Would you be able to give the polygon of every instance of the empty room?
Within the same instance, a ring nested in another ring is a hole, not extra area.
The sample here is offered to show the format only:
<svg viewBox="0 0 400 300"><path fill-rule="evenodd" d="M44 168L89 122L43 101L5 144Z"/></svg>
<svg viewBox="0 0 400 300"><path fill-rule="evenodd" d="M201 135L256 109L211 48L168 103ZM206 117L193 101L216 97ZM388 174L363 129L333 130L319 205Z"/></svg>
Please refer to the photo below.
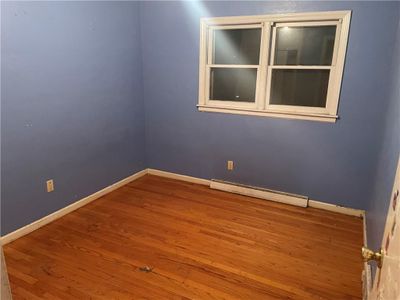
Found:
<svg viewBox="0 0 400 300"><path fill-rule="evenodd" d="M400 300L400 2L394 1L1 1L1 273L1 299L185 299Z"/></svg>

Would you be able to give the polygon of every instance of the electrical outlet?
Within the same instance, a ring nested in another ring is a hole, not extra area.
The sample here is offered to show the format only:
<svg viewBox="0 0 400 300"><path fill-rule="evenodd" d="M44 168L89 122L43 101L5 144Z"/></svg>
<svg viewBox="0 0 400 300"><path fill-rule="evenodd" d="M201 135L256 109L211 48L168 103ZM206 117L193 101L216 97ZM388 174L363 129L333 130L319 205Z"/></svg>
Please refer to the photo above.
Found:
<svg viewBox="0 0 400 300"><path fill-rule="evenodd" d="M228 162L227 160L227 170L233 171L232 170L234 169L234 165L233 161L229 160Z"/></svg>
<svg viewBox="0 0 400 300"><path fill-rule="evenodd" d="M54 191L54 183L52 179L51 180L47 180L46 182L47 192L51 192Z"/></svg>

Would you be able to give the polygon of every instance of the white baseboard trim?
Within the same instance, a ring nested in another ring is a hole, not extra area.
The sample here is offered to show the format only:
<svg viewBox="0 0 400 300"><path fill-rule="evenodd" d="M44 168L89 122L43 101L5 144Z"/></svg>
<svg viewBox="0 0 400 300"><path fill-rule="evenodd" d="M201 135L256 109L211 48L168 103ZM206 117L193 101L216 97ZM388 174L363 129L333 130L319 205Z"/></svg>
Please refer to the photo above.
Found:
<svg viewBox="0 0 400 300"><path fill-rule="evenodd" d="M147 174L147 169L144 169L105 188L71 204L34 222L16 230L4 236L2 236L0 241L2 245L9 243L39 228L79 208L109 193L139 178Z"/></svg>
<svg viewBox="0 0 400 300"><path fill-rule="evenodd" d="M304 196L286 193L277 191L249 186L238 184L217 180L211 180L210 188L229 192L267 200L304 207L307 207L308 198Z"/></svg>
<svg viewBox="0 0 400 300"><path fill-rule="evenodd" d="M315 208L343 214L352 216L363 217L365 213L365 211L363 210L344 207L332 204L313 200L309 200L308 202L308 206L311 207Z"/></svg>
<svg viewBox="0 0 400 300"><path fill-rule="evenodd" d="M146 170L148 170L148 174L153 175L184 181L208 186L210 185L210 180L195 177L173 173L165 171L150 168Z"/></svg>
<svg viewBox="0 0 400 300"><path fill-rule="evenodd" d="M343 207L314 200L308 200L309 197L260 188L257 188L236 184L213 180L209 180L170 172L149 168L138 172L82 199L75 202L55 212L14 231L0 238L0 244L4 245L13 241L61 217L99 198L137 179L147 174L159 176L203 185L210 186L211 188L258 198L304 207L310 206L316 208L335 212L343 214L361 217L365 216L365 211L361 210ZM364 234L366 239L366 232Z"/></svg>
<svg viewBox="0 0 400 300"><path fill-rule="evenodd" d="M364 216L365 212L364 210L355 209L336 205L314 200L308 200L308 205L304 205L303 199L309 199L305 196L298 195L277 191L266 189L249 187L247 188L254 189L264 191L268 191L272 193L271 196L266 197L265 194L261 197L257 196L258 192L249 191L249 194L243 194L245 195L258 198L290 204L297 205L292 202L301 204L297 206L305 207L307 206L339 213L347 215L355 216L360 217ZM165 171L154 169L148 168L148 174L194 183L210 186L212 189L211 185L215 186L214 182L219 182L215 180L209 180ZM279 195L289 195L301 198L301 200L290 201L293 199L289 197L289 201ZM224 191L238 193L236 192L224 189ZM279 197L281 199L274 200ZM238 186L242 186L239 183Z"/></svg>

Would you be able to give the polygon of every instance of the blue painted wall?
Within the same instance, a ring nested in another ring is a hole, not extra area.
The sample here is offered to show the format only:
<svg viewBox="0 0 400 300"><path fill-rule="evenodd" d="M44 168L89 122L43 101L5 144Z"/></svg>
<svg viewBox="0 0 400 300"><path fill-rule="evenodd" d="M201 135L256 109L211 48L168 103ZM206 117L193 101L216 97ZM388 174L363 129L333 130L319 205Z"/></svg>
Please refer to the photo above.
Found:
<svg viewBox="0 0 400 300"><path fill-rule="evenodd" d="M1 26L2 124L2 192L2 236L148 166L154 168L205 178L217 178L307 195L314 199L367 210L371 244L379 244L394 172L393 162L399 150L399 138L395 131L399 129L399 37L394 49L394 37L398 28L399 2L297 2L274 2L168 2L2 2ZM206 16L243 15L288 12L335 10L353 9L351 29L339 111L341 118L336 124L212 113L199 113L196 108L198 88L199 17ZM44 183L49 177L55 180L56 192L46 194ZM235 172L227 172L224 167L227 159L235 161Z"/></svg>
<svg viewBox="0 0 400 300"><path fill-rule="evenodd" d="M139 31L138 2L50 2L2 2L1 25L2 42L1 46L2 104L2 170L1 208L2 212L2 235L21 227L138 171L145 168L144 129L144 112L141 71L141 60ZM51 178L55 180L55 192L45 193L45 181Z"/></svg>
<svg viewBox="0 0 400 300"><path fill-rule="evenodd" d="M383 128L390 77L394 35L397 28L398 2L295 2L280 2L165 2L141 2L141 20L144 94L146 111L146 150L149 167L200 177L221 179L306 195L313 199L356 208L367 208L367 202L371 196L380 147L378 140ZM339 10L353 10L347 57L339 110L340 120L335 124L306 121L200 112L196 109L198 90L199 17L262 14L289 12ZM235 160L235 172L226 171L226 160Z"/></svg>
<svg viewBox="0 0 400 300"><path fill-rule="evenodd" d="M400 151L400 19L397 28L396 40L393 44L394 50L392 60L391 78L388 97L388 102L386 108L384 127L382 132L379 137L381 138L380 143L381 147L379 155L378 165L375 174L376 176L373 188L373 192L367 207L367 220L368 246L374 249L379 249L381 243L389 204L398 160ZM397 13L400 17L400 5Z"/></svg>

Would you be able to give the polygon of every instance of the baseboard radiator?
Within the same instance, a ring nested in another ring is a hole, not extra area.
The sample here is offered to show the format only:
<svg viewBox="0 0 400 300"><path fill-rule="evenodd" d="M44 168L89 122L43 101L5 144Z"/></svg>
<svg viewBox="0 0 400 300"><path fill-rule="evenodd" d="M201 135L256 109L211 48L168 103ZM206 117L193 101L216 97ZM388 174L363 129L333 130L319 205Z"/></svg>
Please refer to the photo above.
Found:
<svg viewBox="0 0 400 300"><path fill-rule="evenodd" d="M283 192L262 188L224 181L222 180L212 179L210 184L210 188L243 195L277 202L303 207L307 207L309 198L305 196Z"/></svg>

